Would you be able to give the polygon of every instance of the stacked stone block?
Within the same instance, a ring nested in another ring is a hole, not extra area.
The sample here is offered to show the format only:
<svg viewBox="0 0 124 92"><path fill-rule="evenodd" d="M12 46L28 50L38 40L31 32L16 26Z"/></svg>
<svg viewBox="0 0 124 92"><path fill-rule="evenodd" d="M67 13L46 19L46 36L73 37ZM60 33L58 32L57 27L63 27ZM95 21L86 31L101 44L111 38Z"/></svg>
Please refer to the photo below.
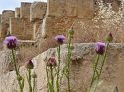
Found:
<svg viewBox="0 0 124 92"><path fill-rule="evenodd" d="M11 29L10 27L11 33L10 31L11 35L16 35L17 38L23 40L32 40L33 34L33 25L30 21L30 9L31 3L25 2L21 2L21 7L20 8L16 8L15 11L16 12L15 15L16 18L12 18L10 19L10 23Z"/></svg>
<svg viewBox="0 0 124 92"><path fill-rule="evenodd" d="M47 7L47 3L43 2L33 2L30 8L30 21L33 22L33 39L36 39L36 34L39 27L42 23L42 21L44 18L46 13Z"/></svg>
<svg viewBox="0 0 124 92"><path fill-rule="evenodd" d="M1 28L2 26L1 31L1 38L5 38L7 36L11 34L9 34L10 32L9 28L10 26L9 27L10 18L15 16L15 11L9 10L5 10L2 12L1 23Z"/></svg>
<svg viewBox="0 0 124 92"><path fill-rule="evenodd" d="M20 9L21 8L17 7L15 9L15 16L16 18L20 18Z"/></svg>

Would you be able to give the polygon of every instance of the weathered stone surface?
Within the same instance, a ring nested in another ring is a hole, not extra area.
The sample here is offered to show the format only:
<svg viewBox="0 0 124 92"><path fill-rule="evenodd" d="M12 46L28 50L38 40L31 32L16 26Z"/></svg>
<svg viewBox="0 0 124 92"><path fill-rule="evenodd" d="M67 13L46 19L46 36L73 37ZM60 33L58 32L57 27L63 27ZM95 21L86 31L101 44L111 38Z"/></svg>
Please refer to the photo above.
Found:
<svg viewBox="0 0 124 92"><path fill-rule="evenodd" d="M36 34L40 25L42 24L42 20L38 20L34 22L33 27L33 39L36 39Z"/></svg>
<svg viewBox="0 0 124 92"><path fill-rule="evenodd" d="M30 19L30 9L31 3L27 2L21 2L20 13L20 18L26 18Z"/></svg>
<svg viewBox="0 0 124 92"><path fill-rule="evenodd" d="M15 11L9 10L5 10L2 12L1 23L1 38L4 38L8 35L9 31L9 26L10 18L15 16Z"/></svg>
<svg viewBox="0 0 124 92"><path fill-rule="evenodd" d="M65 16L65 0L48 0L47 3L47 16L53 16L60 17Z"/></svg>
<svg viewBox="0 0 124 92"><path fill-rule="evenodd" d="M33 37L33 23L29 23L31 22L27 19L28 20L24 19L25 20L18 18L11 18L10 21L10 33L11 35L15 35L18 39L23 40L31 40Z"/></svg>
<svg viewBox="0 0 124 92"><path fill-rule="evenodd" d="M23 20L19 18L11 18L10 21L10 33L11 35L15 35L18 39L22 39L24 36L23 35L25 32L24 25L25 25Z"/></svg>
<svg viewBox="0 0 124 92"><path fill-rule="evenodd" d="M88 19L92 19L94 16L94 12L95 14L94 10L95 6L94 8L94 0L78 0L77 7L76 6L78 14L78 18Z"/></svg>
<svg viewBox="0 0 124 92"><path fill-rule="evenodd" d="M5 37L6 37L9 30L9 24L5 23L1 23L1 35L0 35L3 40Z"/></svg>
<svg viewBox="0 0 124 92"><path fill-rule="evenodd" d="M71 17L77 17L78 11L77 12L77 7L80 7L78 6L77 5L78 0L66 0L66 6L65 4L66 9L65 7L66 15L66 16Z"/></svg>
<svg viewBox="0 0 124 92"><path fill-rule="evenodd" d="M72 54L70 66L70 77L71 87L75 86L72 92L83 92L84 86L85 84L86 88L89 84L91 76L93 72L92 67L92 60L95 56L94 45L96 44L92 43L81 43L79 44L74 44L74 49L72 52ZM123 92L124 88L123 86L124 84L122 80L123 80L124 72L124 65L123 61L124 57L123 58L124 52L124 44L110 44L109 48L110 48L107 54L107 56L103 70L101 78L102 81L103 79L103 82L99 88L95 91L98 92L111 92L112 89L116 86L118 86L120 92ZM47 55L47 58L51 57L55 57L57 60L57 53L56 48L52 48L48 50L34 58L33 59L33 60L35 67L32 71L33 72L35 71L37 75L36 84L35 88L36 92L47 92L46 74L45 69L45 64L44 60L46 57ZM0 81L1 89L0 87L1 92L13 92L13 90L18 90L17 81L16 82L15 72L12 71L1 76L0 77ZM61 68L65 63L65 62L67 54L67 45L60 46L62 51L61 54ZM67 80L64 76L63 78L61 88L62 88L61 91L66 92L67 92ZM24 76L26 72L26 71L25 67L21 67L21 74ZM28 85L25 85L24 92L28 92ZM27 84L27 81L26 83Z"/></svg>
<svg viewBox="0 0 124 92"><path fill-rule="evenodd" d="M20 18L20 7L16 7L15 10L15 16L16 18Z"/></svg>
<svg viewBox="0 0 124 92"><path fill-rule="evenodd" d="M11 51L7 50L3 50L1 51L0 52L1 56L0 57L0 63L1 67L0 72L0 76L3 74L8 72L9 70L9 64L11 63L10 59L10 55Z"/></svg>
<svg viewBox="0 0 124 92"><path fill-rule="evenodd" d="M37 2L36 1L32 3L30 9L30 21L33 21L43 19L45 15L47 7L47 3L43 2L39 2L41 1Z"/></svg>
<svg viewBox="0 0 124 92"><path fill-rule="evenodd" d="M9 10L4 10L2 13L2 20L1 18L2 23L6 23L9 24L9 21L11 17L15 17L15 11Z"/></svg>
<svg viewBox="0 0 124 92"><path fill-rule="evenodd" d="M88 1L84 0L48 0L47 12L47 16L52 16L61 17L65 16L69 17L84 18L93 18L94 16L94 1L92 0L86 0ZM88 4L88 8L87 6Z"/></svg>

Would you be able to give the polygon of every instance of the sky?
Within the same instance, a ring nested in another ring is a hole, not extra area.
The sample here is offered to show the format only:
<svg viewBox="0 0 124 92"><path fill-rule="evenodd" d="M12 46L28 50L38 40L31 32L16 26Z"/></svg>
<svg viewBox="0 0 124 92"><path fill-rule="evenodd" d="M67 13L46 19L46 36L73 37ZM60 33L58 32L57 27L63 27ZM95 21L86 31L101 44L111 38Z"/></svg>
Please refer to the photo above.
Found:
<svg viewBox="0 0 124 92"><path fill-rule="evenodd" d="M0 14L2 14L2 11L5 10L15 10L16 7L20 7L21 6L21 2L29 2L40 1L47 2L47 0L0 0Z"/></svg>

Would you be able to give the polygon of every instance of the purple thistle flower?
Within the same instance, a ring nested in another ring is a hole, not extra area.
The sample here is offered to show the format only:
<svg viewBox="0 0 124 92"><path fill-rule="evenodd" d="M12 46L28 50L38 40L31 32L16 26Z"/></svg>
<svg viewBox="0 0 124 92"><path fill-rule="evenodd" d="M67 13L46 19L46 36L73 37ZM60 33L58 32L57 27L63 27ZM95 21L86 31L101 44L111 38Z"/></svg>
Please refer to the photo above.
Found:
<svg viewBox="0 0 124 92"><path fill-rule="evenodd" d="M62 35L57 35L56 37L55 35L55 40L56 40L58 44L63 44L63 41L66 40L66 37Z"/></svg>
<svg viewBox="0 0 124 92"><path fill-rule="evenodd" d="M113 37L111 33L107 36L106 40L109 42L111 42L113 39Z"/></svg>
<svg viewBox="0 0 124 92"><path fill-rule="evenodd" d="M4 42L4 46L8 47L9 49L13 49L17 47L18 41L18 39L14 36L9 36L5 38Z"/></svg>
<svg viewBox="0 0 124 92"><path fill-rule="evenodd" d="M46 65L49 66L57 66L57 62L56 62L55 58L50 58L46 61Z"/></svg>
<svg viewBox="0 0 124 92"><path fill-rule="evenodd" d="M95 50L97 54L102 55L104 54L106 46L105 47L105 43L99 42L97 42L95 46Z"/></svg>
<svg viewBox="0 0 124 92"><path fill-rule="evenodd" d="M113 90L112 92L119 92L117 85Z"/></svg>
<svg viewBox="0 0 124 92"><path fill-rule="evenodd" d="M30 59L29 61L26 65L26 68L29 69L33 69L34 67L34 65L32 61Z"/></svg>

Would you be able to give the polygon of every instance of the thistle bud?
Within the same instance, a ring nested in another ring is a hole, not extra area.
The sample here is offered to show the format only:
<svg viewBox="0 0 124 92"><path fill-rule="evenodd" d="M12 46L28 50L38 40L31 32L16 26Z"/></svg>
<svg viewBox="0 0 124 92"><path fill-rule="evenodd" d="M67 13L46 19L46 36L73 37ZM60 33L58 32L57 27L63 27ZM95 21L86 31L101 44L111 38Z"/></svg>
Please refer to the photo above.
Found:
<svg viewBox="0 0 124 92"><path fill-rule="evenodd" d="M113 90L112 92L119 92L117 85Z"/></svg>
<svg viewBox="0 0 124 92"><path fill-rule="evenodd" d="M68 31L69 34L72 35L74 34L74 30L72 26Z"/></svg>
<svg viewBox="0 0 124 92"><path fill-rule="evenodd" d="M22 76L18 76L17 79L19 81L23 80L22 79Z"/></svg>
<svg viewBox="0 0 124 92"><path fill-rule="evenodd" d="M105 47L105 43L99 42L97 42L95 46L95 50L97 54L102 55L104 54L106 46Z"/></svg>
<svg viewBox="0 0 124 92"><path fill-rule="evenodd" d="M30 59L29 61L26 65L26 68L29 69L33 69L34 67L34 65L32 61Z"/></svg>
<svg viewBox="0 0 124 92"><path fill-rule="evenodd" d="M113 37L111 33L107 36L106 40L109 42L111 42L113 39Z"/></svg>
<svg viewBox="0 0 124 92"><path fill-rule="evenodd" d="M57 66L57 62L56 62L55 58L50 58L46 61L46 65L49 66Z"/></svg>
<svg viewBox="0 0 124 92"><path fill-rule="evenodd" d="M32 74L32 78L37 78L37 74L33 73L35 74Z"/></svg>

